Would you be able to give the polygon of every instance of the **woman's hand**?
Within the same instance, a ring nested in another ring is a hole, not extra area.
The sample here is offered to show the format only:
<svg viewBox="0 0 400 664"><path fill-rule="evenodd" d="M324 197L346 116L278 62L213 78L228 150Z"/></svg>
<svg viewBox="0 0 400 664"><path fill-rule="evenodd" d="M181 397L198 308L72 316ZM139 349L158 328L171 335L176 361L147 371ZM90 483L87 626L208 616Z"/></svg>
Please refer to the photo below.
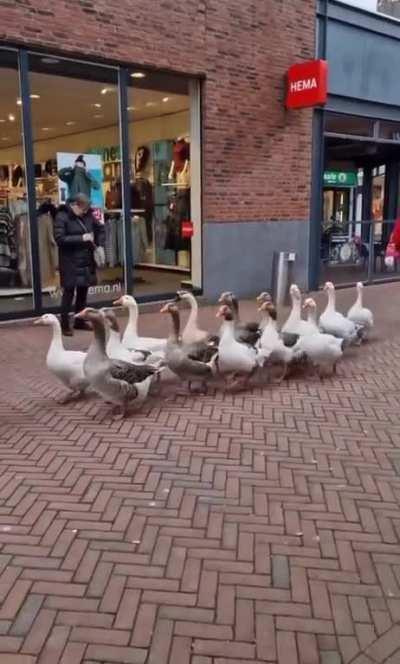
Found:
<svg viewBox="0 0 400 664"><path fill-rule="evenodd" d="M94 234L92 233L87 233L83 234L82 238L84 242L89 242L94 243Z"/></svg>

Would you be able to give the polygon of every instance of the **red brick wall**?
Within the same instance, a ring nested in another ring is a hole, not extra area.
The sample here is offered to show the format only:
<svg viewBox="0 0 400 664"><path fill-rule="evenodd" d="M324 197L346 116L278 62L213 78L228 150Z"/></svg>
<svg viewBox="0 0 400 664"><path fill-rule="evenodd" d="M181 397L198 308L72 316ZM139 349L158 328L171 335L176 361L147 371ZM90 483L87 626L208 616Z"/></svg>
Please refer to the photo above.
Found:
<svg viewBox="0 0 400 664"><path fill-rule="evenodd" d="M204 216L206 221L230 221L274 219L307 219L309 215L311 140L311 111L286 112L283 105L285 72L291 63L314 57L315 4L313 0L149 0L143 2L125 0L0 0L0 41L21 42L64 51L177 70L192 74L201 73L207 75L204 87Z"/></svg>

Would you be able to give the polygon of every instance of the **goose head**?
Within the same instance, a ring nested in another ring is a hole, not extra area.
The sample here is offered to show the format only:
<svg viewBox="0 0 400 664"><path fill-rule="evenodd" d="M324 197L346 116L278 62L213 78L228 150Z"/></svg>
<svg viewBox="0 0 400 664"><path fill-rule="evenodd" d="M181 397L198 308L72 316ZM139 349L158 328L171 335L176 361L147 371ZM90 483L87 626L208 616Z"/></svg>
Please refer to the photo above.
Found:
<svg viewBox="0 0 400 664"><path fill-rule="evenodd" d="M106 308L103 308L100 310L106 322L112 331L119 333L120 331L119 327L118 320L114 312L110 309Z"/></svg>
<svg viewBox="0 0 400 664"><path fill-rule="evenodd" d="M54 314L44 314L39 318L34 321L34 325L57 326L59 325L59 322L57 318Z"/></svg>
<svg viewBox="0 0 400 664"><path fill-rule="evenodd" d="M221 293L221 294L218 300L218 303L224 305L232 305L232 302L234 298L234 294L229 291L228 291Z"/></svg>
<svg viewBox="0 0 400 664"><path fill-rule="evenodd" d="M231 307L226 304L223 304L218 310L215 317L224 319L226 321L232 321L233 319L233 313Z"/></svg>
<svg viewBox="0 0 400 664"><path fill-rule="evenodd" d="M193 294L188 291L184 290L178 290L176 293L175 302L179 302L183 300L186 301L190 301L194 298Z"/></svg>
<svg viewBox="0 0 400 664"><path fill-rule="evenodd" d="M304 302L303 306L303 310L307 312L316 316L317 308L317 306L315 300L311 298L307 298Z"/></svg>
<svg viewBox="0 0 400 664"><path fill-rule="evenodd" d="M299 288L296 284L292 284L289 291L292 301L300 302L301 300L301 292Z"/></svg>
<svg viewBox="0 0 400 664"><path fill-rule="evenodd" d="M86 308L79 312L74 315L74 318L83 320L91 322L95 322L100 321L104 324L104 315L103 311L90 307L86 307Z"/></svg>
<svg viewBox="0 0 400 664"><path fill-rule="evenodd" d="M328 282L325 283L323 289L328 295L334 293L335 291L335 287L333 283L328 281Z"/></svg>
<svg viewBox="0 0 400 664"><path fill-rule="evenodd" d="M129 308L137 308L137 303L134 297L130 295L123 295L112 303L115 306L121 306Z"/></svg>
<svg viewBox="0 0 400 664"><path fill-rule="evenodd" d="M277 312L276 308L271 301L263 301L259 307L259 312L262 312L275 321L277 320Z"/></svg>
<svg viewBox="0 0 400 664"><path fill-rule="evenodd" d="M169 302L162 306L161 310L160 308L160 313L164 314L168 313L172 315L173 314L178 314L179 312L178 308L175 302Z"/></svg>
<svg viewBox="0 0 400 664"><path fill-rule="evenodd" d="M259 303L272 303L272 298L269 292L264 291L257 296L256 301Z"/></svg>

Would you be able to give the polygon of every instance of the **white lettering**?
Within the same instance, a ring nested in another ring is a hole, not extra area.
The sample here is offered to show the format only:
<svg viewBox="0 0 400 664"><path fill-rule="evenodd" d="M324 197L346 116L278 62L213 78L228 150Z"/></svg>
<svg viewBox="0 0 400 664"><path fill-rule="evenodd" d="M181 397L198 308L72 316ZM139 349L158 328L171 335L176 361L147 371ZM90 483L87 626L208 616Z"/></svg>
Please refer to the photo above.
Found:
<svg viewBox="0 0 400 664"><path fill-rule="evenodd" d="M318 87L316 78L315 77L303 80L293 81L290 84L290 92L293 93L300 92L304 90L308 90L315 89Z"/></svg>

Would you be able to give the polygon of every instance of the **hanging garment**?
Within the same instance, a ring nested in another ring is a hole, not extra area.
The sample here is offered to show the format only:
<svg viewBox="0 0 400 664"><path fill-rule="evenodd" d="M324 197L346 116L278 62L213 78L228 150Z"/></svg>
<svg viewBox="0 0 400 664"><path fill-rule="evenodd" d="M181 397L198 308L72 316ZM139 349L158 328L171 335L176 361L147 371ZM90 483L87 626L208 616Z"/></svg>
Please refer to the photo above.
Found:
<svg viewBox="0 0 400 664"><path fill-rule="evenodd" d="M165 249L172 250L176 252L181 251L190 251L190 240L186 238L182 238L181 230L182 222L190 220L190 190L181 190L175 195L171 197L169 208L169 213L165 221L167 229L165 244Z"/></svg>
<svg viewBox="0 0 400 664"><path fill-rule="evenodd" d="M50 214L46 213L38 216L39 255L41 272L41 284L43 288L54 285L56 281L56 272L58 264L58 250L53 231L53 220Z"/></svg>
<svg viewBox="0 0 400 664"><path fill-rule="evenodd" d="M146 224L147 239L150 244L153 239L153 216L154 206L153 187L149 180L137 176L131 186L131 206L132 210L144 210L144 216Z"/></svg>
<svg viewBox="0 0 400 664"><path fill-rule="evenodd" d="M0 208L0 267L10 268L12 261L16 258L15 235L15 229L12 218L7 208Z"/></svg>
<svg viewBox="0 0 400 664"><path fill-rule="evenodd" d="M132 247L133 263L135 264L143 262L148 248L147 234L146 227L146 223L144 217L134 215L132 218Z"/></svg>
<svg viewBox="0 0 400 664"><path fill-rule="evenodd" d="M27 214L22 214L15 218L15 222L17 241L18 269L21 285L25 287L30 287L32 284L31 263L30 246L30 232Z"/></svg>

